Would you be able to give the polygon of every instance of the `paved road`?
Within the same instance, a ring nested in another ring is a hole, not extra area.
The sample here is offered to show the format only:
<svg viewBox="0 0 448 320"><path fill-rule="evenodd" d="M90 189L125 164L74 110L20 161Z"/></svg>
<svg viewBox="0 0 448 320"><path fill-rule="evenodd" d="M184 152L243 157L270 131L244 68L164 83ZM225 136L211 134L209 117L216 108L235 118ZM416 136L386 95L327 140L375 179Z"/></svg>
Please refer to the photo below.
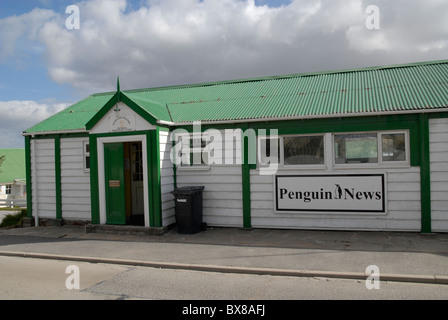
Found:
<svg viewBox="0 0 448 320"><path fill-rule="evenodd" d="M366 299L370 300L383 299L448 299L448 286L444 285L381 282L379 290L366 288L365 281L334 279L238 274L161 269L103 264L11 257L0 257L0 281L2 285L0 291L0 299L50 299L75 300L79 299L90 300L118 299L219 300L282 300L311 299ZM66 281L73 273L66 274L66 268L70 265L75 265L79 268L80 282L80 290L67 290Z"/></svg>

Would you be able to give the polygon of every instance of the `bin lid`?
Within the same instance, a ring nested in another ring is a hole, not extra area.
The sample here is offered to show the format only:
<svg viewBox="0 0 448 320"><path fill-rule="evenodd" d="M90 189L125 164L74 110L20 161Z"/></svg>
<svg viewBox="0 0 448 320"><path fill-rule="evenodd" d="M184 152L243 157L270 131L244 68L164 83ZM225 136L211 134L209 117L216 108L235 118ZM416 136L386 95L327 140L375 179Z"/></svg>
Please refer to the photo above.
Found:
<svg viewBox="0 0 448 320"><path fill-rule="evenodd" d="M175 190L171 192L173 195L188 194L193 194L198 192L202 192L205 188L204 186L188 186L184 187L176 188Z"/></svg>

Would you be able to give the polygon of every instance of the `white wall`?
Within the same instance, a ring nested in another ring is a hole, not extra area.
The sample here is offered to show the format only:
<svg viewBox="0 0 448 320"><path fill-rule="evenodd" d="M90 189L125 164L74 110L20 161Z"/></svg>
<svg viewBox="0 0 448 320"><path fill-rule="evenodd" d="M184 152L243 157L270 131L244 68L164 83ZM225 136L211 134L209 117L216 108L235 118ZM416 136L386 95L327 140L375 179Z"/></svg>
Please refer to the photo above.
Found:
<svg viewBox="0 0 448 320"><path fill-rule="evenodd" d="M432 232L448 232L448 119L444 119L432 119L429 121L430 143L431 192L431 202Z"/></svg>
<svg viewBox="0 0 448 320"><path fill-rule="evenodd" d="M385 174L386 202L386 213L332 213L328 212L314 213L276 213L274 206L274 175L263 175L257 170L250 170L251 192L251 215L252 227L257 228L325 229L340 230L370 230L421 231L420 174L420 168L407 166L391 168L368 168L364 169L356 168L344 169L332 167L332 150L326 150L326 169L304 170L279 169L278 174L286 175L311 174ZM205 186L203 208L204 221L213 226L243 227L242 190L242 172L241 165L211 165L208 170L177 167L177 187L188 186Z"/></svg>
<svg viewBox="0 0 448 320"><path fill-rule="evenodd" d="M40 218L56 218L56 197L55 174L55 164L54 160L55 156L54 147L54 139L44 139L40 140L31 140L31 156L35 155L35 159L31 158L31 165L32 187L33 188L32 197L33 215L37 214Z"/></svg>
<svg viewBox="0 0 448 320"><path fill-rule="evenodd" d="M351 214L335 213L274 213L274 177L259 175L257 170L251 170L251 192L252 224L253 228L273 227L280 228L313 229L358 230L388 230L417 231L421 230L420 197L420 168L409 168L397 169L339 170L304 171L290 170L280 170L279 174L289 175L306 174L341 174L386 173L387 213L383 214L349 213Z"/></svg>
<svg viewBox="0 0 448 320"><path fill-rule="evenodd" d="M91 220L91 210L90 201L91 197L90 192L90 172L84 170L84 153L83 155L84 142L88 142L88 137L84 138L67 138L61 139L61 179L62 201L62 218L68 220Z"/></svg>
<svg viewBox="0 0 448 320"><path fill-rule="evenodd" d="M227 164L212 164L209 168L205 169L184 168L177 166L177 187L192 186L204 186L203 199L203 221L212 226L239 227L243 227L242 190L242 169L240 164L236 164L235 155L224 153L222 162ZM226 135L221 131L223 138L223 143L233 140L232 136ZM239 134L234 144L241 144Z"/></svg>
<svg viewBox="0 0 448 320"><path fill-rule="evenodd" d="M163 131L159 131L160 149L160 157L161 179L161 184L162 216L162 225L165 226L175 223L175 208L174 197L171 193L174 189L174 176L173 165L170 159L171 145L170 137L170 133Z"/></svg>

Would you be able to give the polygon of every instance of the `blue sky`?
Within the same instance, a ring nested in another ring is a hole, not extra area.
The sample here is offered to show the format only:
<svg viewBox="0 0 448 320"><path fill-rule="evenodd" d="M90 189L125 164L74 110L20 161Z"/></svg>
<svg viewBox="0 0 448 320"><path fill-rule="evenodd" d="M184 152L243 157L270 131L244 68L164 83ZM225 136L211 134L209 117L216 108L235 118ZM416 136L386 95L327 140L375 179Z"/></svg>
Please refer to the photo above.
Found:
<svg viewBox="0 0 448 320"><path fill-rule="evenodd" d="M366 26L367 14L366 9L373 1L361 0L107 0L0 0L0 121L0 148L23 147L22 131L53 114L93 93L114 90L116 77L120 76L122 89L129 89L275 75L435 60L448 59L448 2L436 0L395 1L377 0L379 29L369 30ZM74 4L80 8L80 30L68 30L64 24L69 15L65 13L67 6Z"/></svg>

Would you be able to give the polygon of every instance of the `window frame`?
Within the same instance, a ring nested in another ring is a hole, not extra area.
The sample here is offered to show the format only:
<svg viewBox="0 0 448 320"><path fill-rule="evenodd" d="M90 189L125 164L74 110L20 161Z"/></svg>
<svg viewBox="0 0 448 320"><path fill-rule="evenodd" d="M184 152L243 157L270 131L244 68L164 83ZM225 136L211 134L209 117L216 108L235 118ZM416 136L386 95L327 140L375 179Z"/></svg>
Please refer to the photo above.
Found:
<svg viewBox="0 0 448 320"><path fill-rule="evenodd" d="M181 170L210 170L210 164L203 163L199 164L194 164L193 158L193 154L200 152L201 154L201 160L203 156L204 149L207 145L208 139L208 135L205 131L200 133L178 133L176 136L176 142L183 137L188 136L190 144L190 165L184 164L181 160L181 163L175 167ZM205 146L201 146L200 148L192 146L193 141L198 135L202 142L206 142ZM210 159L210 149L207 152L208 159Z"/></svg>
<svg viewBox="0 0 448 320"><path fill-rule="evenodd" d="M378 143L380 148L381 148L379 152L380 156L379 159L379 163L380 163L384 165L391 165L389 164L398 165L406 165L410 166L410 146L409 133L406 129L405 131L378 131L379 139ZM384 161L383 158L383 152L382 139L383 135L387 135L390 134L404 134L405 152L406 160L402 161Z"/></svg>
<svg viewBox="0 0 448 320"><path fill-rule="evenodd" d="M362 168L395 167L410 167L410 149L409 130L388 130L386 131L365 131L347 132L343 132L331 133L332 164L333 168L337 169L340 168ZM355 135L358 134L376 134L377 138L377 143L378 161L374 163L336 163L335 142L335 135L349 135L351 134ZM405 138L405 147L406 161L384 161L383 159L382 136L389 134L404 134Z"/></svg>
<svg viewBox="0 0 448 320"><path fill-rule="evenodd" d="M318 133L306 134L292 134L278 135L279 145L279 153L280 151L278 169L281 170L306 170L347 169L356 169L395 168L403 168L411 166L410 133L409 129L401 129L397 130L359 131L335 132ZM337 164L335 156L335 135L347 135L372 134L376 134L377 140L378 162L372 163L349 163ZM284 137L311 137L313 136L321 136L323 139L323 164L307 164L285 165L284 160ZM405 138L405 149L406 161L384 161L383 159L382 136L389 134L404 134ZM269 135L261 135L257 137L257 169L269 166L261 163L261 140L271 139ZM327 158L331 156L331 160Z"/></svg>
<svg viewBox="0 0 448 320"><path fill-rule="evenodd" d="M90 172L90 165L91 167L90 158L90 145L89 141L84 141L83 144L83 166L84 172ZM89 167L87 167L87 158L89 158ZM89 152L87 152L87 147L89 147Z"/></svg>
<svg viewBox="0 0 448 320"><path fill-rule="evenodd" d="M279 135L276 137L279 141L279 159L278 168L281 170L313 170L326 169L326 160L327 156L326 151L326 133L313 133L311 134L295 134ZM321 164L285 164L284 149L284 137L315 137L317 136L322 137L323 143L323 163ZM269 166L261 163L261 140L266 140L271 139L269 135L257 136L257 168Z"/></svg>
<svg viewBox="0 0 448 320"><path fill-rule="evenodd" d="M281 160L280 164L282 168L287 169L325 169L326 167L326 148L327 148L326 144L325 133L318 133L316 134L294 134L282 135L278 138L281 140L280 145L280 160ZM323 163L321 164L285 164L284 159L284 138L287 137L316 137L318 136L322 137L323 145Z"/></svg>

